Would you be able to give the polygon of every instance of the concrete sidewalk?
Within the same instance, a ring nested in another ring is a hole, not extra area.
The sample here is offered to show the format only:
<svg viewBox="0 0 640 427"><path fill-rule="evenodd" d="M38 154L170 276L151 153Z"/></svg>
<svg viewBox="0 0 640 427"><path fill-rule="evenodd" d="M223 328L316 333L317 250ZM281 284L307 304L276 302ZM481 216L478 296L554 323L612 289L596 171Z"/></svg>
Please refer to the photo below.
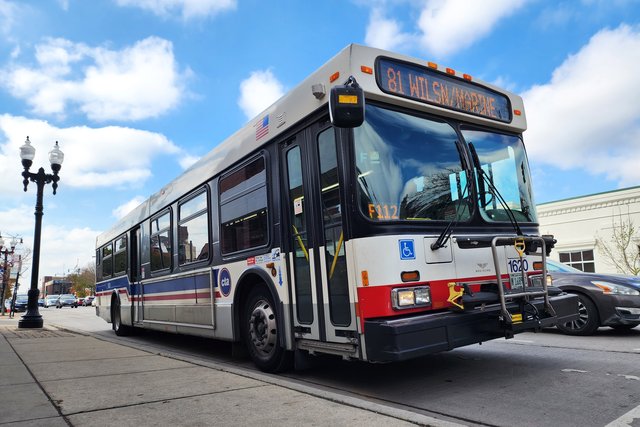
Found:
<svg viewBox="0 0 640 427"><path fill-rule="evenodd" d="M285 386L283 380L272 379L259 373L239 373L161 355L89 336L58 329L48 325L41 329L17 329L19 315L14 318L0 317L0 426L90 426L97 425L166 426L252 425L295 426L305 425L328 426L361 426L454 425L445 421L366 402L352 403L358 399L344 398L332 393L316 394Z"/></svg>

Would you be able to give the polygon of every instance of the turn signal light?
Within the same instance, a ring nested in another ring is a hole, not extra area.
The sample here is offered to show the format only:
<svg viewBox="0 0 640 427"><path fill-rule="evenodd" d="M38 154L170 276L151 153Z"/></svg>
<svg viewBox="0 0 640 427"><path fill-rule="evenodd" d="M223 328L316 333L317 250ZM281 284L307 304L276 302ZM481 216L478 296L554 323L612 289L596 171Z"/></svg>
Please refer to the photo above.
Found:
<svg viewBox="0 0 640 427"><path fill-rule="evenodd" d="M405 272L401 272L401 278L402 282L412 282L419 281L420 279L420 275L418 271L403 271Z"/></svg>

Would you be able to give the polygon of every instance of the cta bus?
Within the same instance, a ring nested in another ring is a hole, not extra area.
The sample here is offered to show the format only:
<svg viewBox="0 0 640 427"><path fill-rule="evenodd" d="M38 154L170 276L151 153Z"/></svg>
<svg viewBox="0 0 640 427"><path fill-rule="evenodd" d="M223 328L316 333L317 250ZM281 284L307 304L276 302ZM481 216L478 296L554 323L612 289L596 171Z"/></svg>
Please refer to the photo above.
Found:
<svg viewBox="0 0 640 427"><path fill-rule="evenodd" d="M577 299L550 286L544 263L555 240L539 233L528 162L522 137L526 124L522 98L467 75L433 63L364 46L350 45L292 90L96 239L97 315L111 323L116 335L125 335L138 328L209 337L245 345L253 361L261 370L275 372L289 368L296 353L301 357L325 352L351 360L390 363L571 321L577 317Z"/></svg>

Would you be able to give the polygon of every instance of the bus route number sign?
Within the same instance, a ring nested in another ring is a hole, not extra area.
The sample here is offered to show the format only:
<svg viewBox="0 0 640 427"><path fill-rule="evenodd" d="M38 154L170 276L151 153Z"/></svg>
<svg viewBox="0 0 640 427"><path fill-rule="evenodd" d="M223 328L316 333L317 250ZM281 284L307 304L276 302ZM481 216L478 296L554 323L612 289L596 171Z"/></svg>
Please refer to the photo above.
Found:
<svg viewBox="0 0 640 427"><path fill-rule="evenodd" d="M378 58L376 65L376 79L379 87L387 93L450 109L506 123L510 123L512 119L510 105L508 97L490 89L471 82L447 75L433 69L388 58Z"/></svg>

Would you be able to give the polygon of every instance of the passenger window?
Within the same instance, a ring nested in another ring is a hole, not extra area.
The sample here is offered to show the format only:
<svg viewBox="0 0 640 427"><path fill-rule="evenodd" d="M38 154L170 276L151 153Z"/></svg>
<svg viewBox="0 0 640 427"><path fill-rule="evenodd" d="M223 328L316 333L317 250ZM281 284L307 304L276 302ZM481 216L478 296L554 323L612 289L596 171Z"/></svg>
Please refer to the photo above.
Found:
<svg viewBox="0 0 640 427"><path fill-rule="evenodd" d="M102 278L106 278L110 277L113 273L113 247L111 243L101 248L102 267Z"/></svg>
<svg viewBox="0 0 640 427"><path fill-rule="evenodd" d="M125 235L115 241L114 269L114 275L124 274L126 272L127 264L127 240Z"/></svg>
<svg viewBox="0 0 640 427"><path fill-rule="evenodd" d="M178 241L178 256L180 265L209 259L209 224L207 212L207 193L203 192L180 205L179 210Z"/></svg>
<svg viewBox="0 0 640 427"><path fill-rule="evenodd" d="M220 199L221 233L221 250L223 254L231 253L265 245L268 241L267 196L265 160L261 157L232 173L222 178L219 185Z"/></svg>
<svg viewBox="0 0 640 427"><path fill-rule="evenodd" d="M150 246L151 250L150 263L151 271L156 271L164 269L169 269L171 266L171 216L169 211L164 214L151 220L151 229Z"/></svg>

